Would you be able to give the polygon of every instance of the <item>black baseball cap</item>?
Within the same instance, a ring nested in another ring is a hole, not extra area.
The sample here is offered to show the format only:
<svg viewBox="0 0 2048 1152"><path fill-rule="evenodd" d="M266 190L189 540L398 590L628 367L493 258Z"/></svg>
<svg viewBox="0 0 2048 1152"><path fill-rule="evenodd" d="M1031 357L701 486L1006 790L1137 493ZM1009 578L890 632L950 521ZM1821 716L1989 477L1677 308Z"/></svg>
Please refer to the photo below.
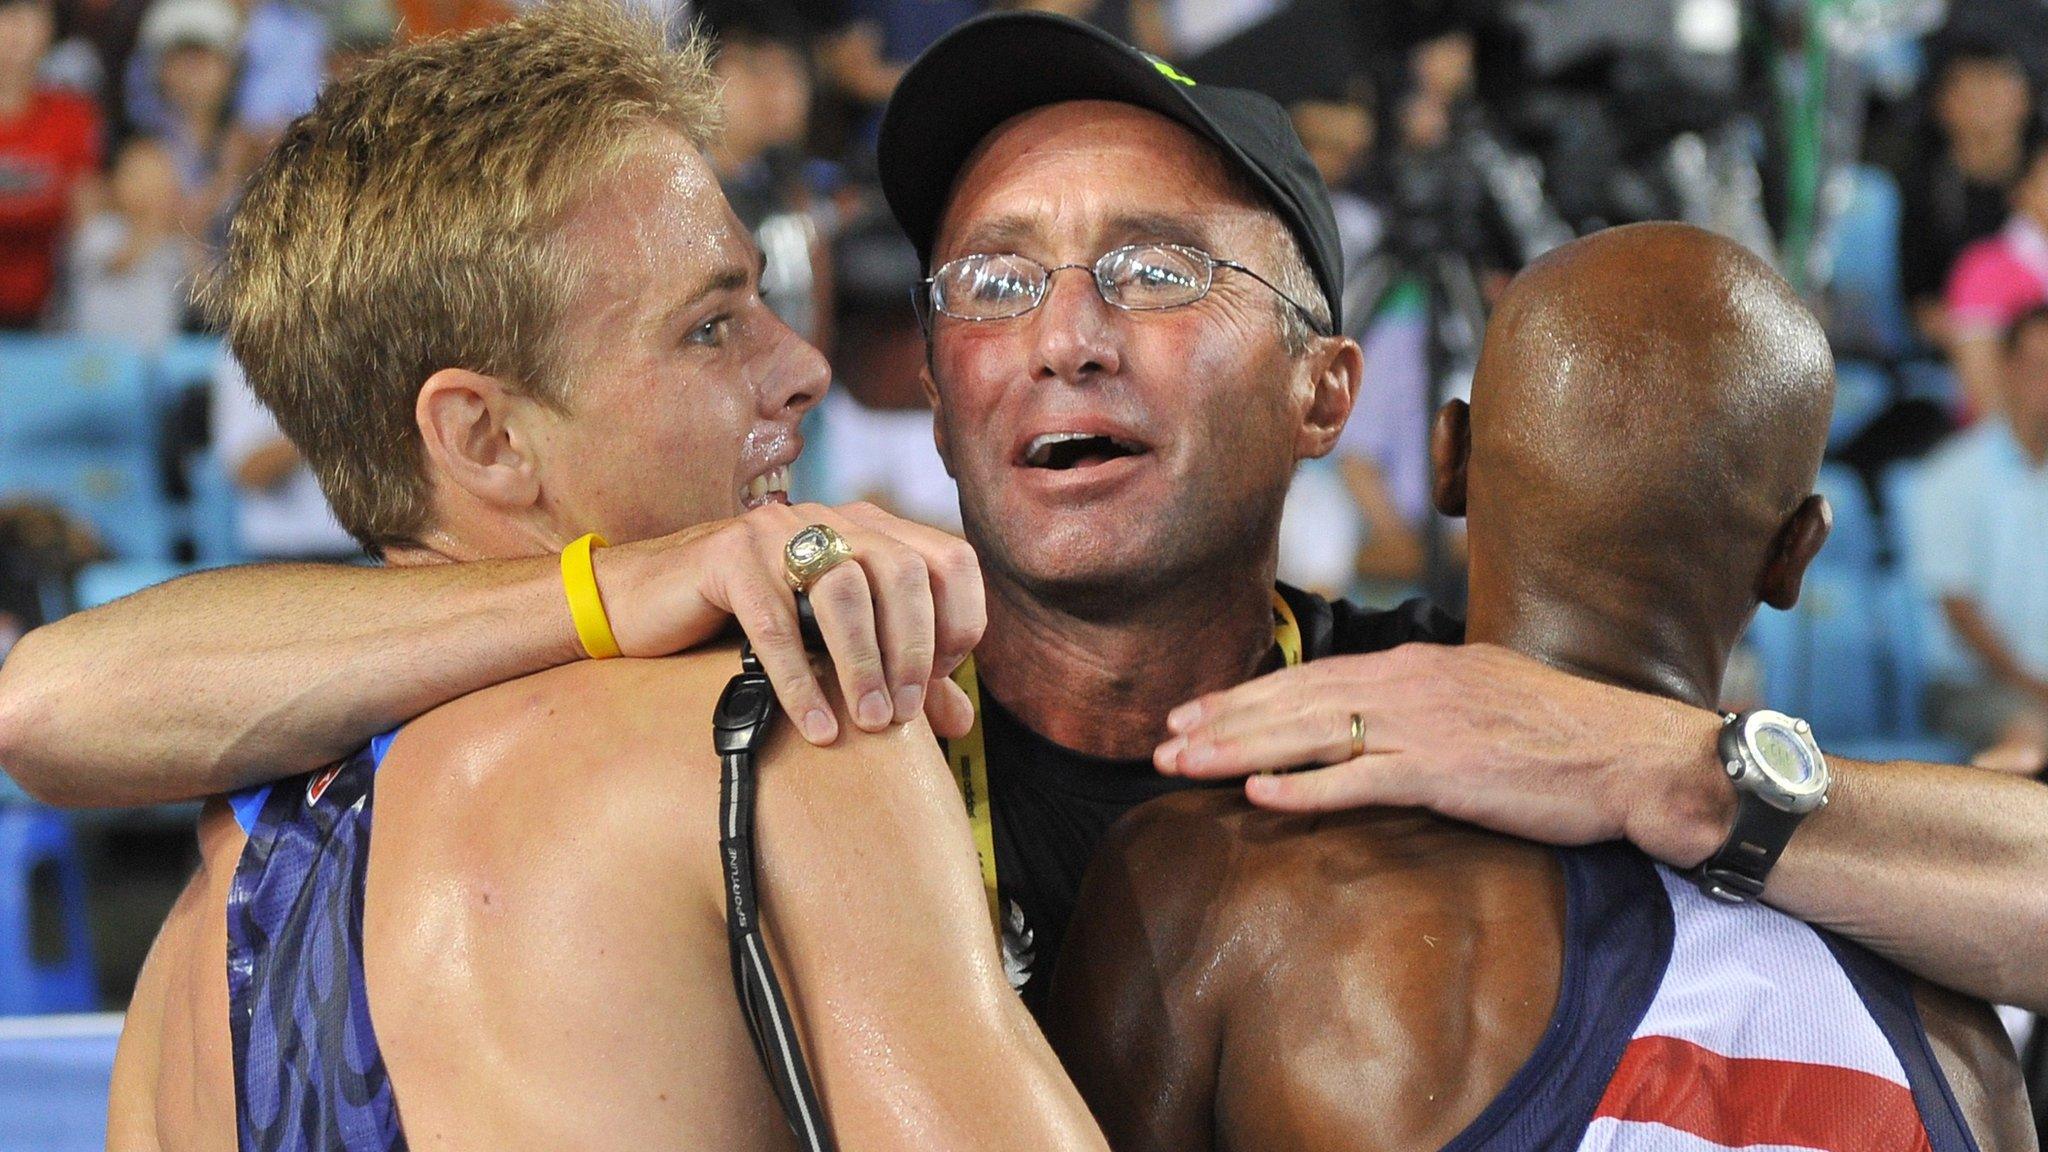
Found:
<svg viewBox="0 0 2048 1152"><path fill-rule="evenodd" d="M1102 100L1131 104L1165 115L1219 148L1252 182L1296 237L1329 305L1332 329L1341 332L1342 256L1336 223L1322 179L1297 137L1286 110L1267 96L1247 90L1203 85L1167 63L1081 21L1040 12L1006 12L979 17L946 34L919 57L900 80L882 118L878 146L881 185L895 217L929 269L939 223L960 170L985 136L1012 117L1041 106L1077 100Z"/></svg>

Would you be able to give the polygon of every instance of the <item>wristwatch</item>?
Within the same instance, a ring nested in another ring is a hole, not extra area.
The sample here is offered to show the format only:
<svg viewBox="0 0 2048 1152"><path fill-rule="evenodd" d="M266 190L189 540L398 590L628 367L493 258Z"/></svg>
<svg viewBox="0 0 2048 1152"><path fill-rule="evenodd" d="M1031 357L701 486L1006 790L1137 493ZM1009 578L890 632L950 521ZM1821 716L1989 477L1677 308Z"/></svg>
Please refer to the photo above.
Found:
<svg viewBox="0 0 2048 1152"><path fill-rule="evenodd" d="M1718 744L1721 764L1739 793L1735 821L1727 841L1695 871L1694 880L1708 896L1729 903L1748 903L1762 894L1768 875L1802 819L1826 804L1831 773L1807 722L1769 709L1726 715Z"/></svg>

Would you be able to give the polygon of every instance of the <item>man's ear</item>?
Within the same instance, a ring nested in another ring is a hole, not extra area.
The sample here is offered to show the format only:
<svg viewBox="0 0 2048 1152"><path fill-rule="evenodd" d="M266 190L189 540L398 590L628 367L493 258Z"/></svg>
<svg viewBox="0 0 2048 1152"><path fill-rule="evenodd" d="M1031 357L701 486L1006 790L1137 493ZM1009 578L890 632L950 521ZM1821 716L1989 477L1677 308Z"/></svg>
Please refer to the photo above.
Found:
<svg viewBox="0 0 2048 1152"><path fill-rule="evenodd" d="M1759 581L1757 599L1778 610L1791 610L1799 599L1804 575L1827 539L1832 524L1832 511L1824 495L1812 494L1805 498L1779 531Z"/></svg>
<svg viewBox="0 0 2048 1152"><path fill-rule="evenodd" d="M1310 362L1309 384L1313 389L1303 416L1297 448L1300 458L1321 458L1334 449L1355 404L1363 372L1362 350L1354 339L1339 336L1320 339L1306 357Z"/></svg>
<svg viewBox="0 0 2048 1152"><path fill-rule="evenodd" d="M1431 437L1432 477L1432 502L1438 513L1453 517L1464 517L1467 504L1467 469L1470 452L1470 411L1466 401L1454 399L1445 403L1434 420Z"/></svg>
<svg viewBox="0 0 2048 1152"><path fill-rule="evenodd" d="M930 343L927 338L926 366L920 371L919 381L933 414L933 436L936 449L949 476L957 477L954 469L946 436L941 397L933 376L930 361Z"/></svg>
<svg viewBox="0 0 2048 1152"><path fill-rule="evenodd" d="M417 397L415 414L430 467L446 483L495 508L513 509L531 507L540 496L538 465L527 423L538 406L534 400L514 391L498 378L463 369L441 369L428 378Z"/></svg>

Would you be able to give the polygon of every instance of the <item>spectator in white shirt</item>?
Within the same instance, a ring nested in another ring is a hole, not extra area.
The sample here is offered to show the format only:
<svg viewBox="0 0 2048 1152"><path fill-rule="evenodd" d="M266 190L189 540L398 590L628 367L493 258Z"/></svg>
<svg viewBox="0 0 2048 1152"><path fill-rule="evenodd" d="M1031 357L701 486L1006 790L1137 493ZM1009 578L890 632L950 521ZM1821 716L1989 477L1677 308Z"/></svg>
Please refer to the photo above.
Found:
<svg viewBox="0 0 2048 1152"><path fill-rule="evenodd" d="M240 366L224 350L219 359L212 391L212 432L215 449L238 489L238 529L241 548L253 559L336 561L360 557L362 549L336 522L312 472L250 390Z"/></svg>

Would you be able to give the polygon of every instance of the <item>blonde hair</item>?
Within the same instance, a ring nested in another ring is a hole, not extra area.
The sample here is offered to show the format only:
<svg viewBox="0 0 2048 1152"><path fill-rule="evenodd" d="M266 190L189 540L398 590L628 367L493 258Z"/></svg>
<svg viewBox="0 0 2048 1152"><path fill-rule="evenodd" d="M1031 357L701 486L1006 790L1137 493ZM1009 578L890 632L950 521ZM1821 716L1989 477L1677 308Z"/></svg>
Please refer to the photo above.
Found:
<svg viewBox="0 0 2048 1152"><path fill-rule="evenodd" d="M625 14L613 0L561 0L510 22L392 50L330 86L257 168L229 228L224 254L202 296L259 396L309 463L340 523L372 551L415 541L429 524L429 495L414 410L420 385L438 369L462 368L497 377L557 408L568 405L558 332L577 263L555 238L563 216L623 164L649 132L666 126L701 148L717 127L717 90L701 38L670 49L658 23Z"/></svg>

